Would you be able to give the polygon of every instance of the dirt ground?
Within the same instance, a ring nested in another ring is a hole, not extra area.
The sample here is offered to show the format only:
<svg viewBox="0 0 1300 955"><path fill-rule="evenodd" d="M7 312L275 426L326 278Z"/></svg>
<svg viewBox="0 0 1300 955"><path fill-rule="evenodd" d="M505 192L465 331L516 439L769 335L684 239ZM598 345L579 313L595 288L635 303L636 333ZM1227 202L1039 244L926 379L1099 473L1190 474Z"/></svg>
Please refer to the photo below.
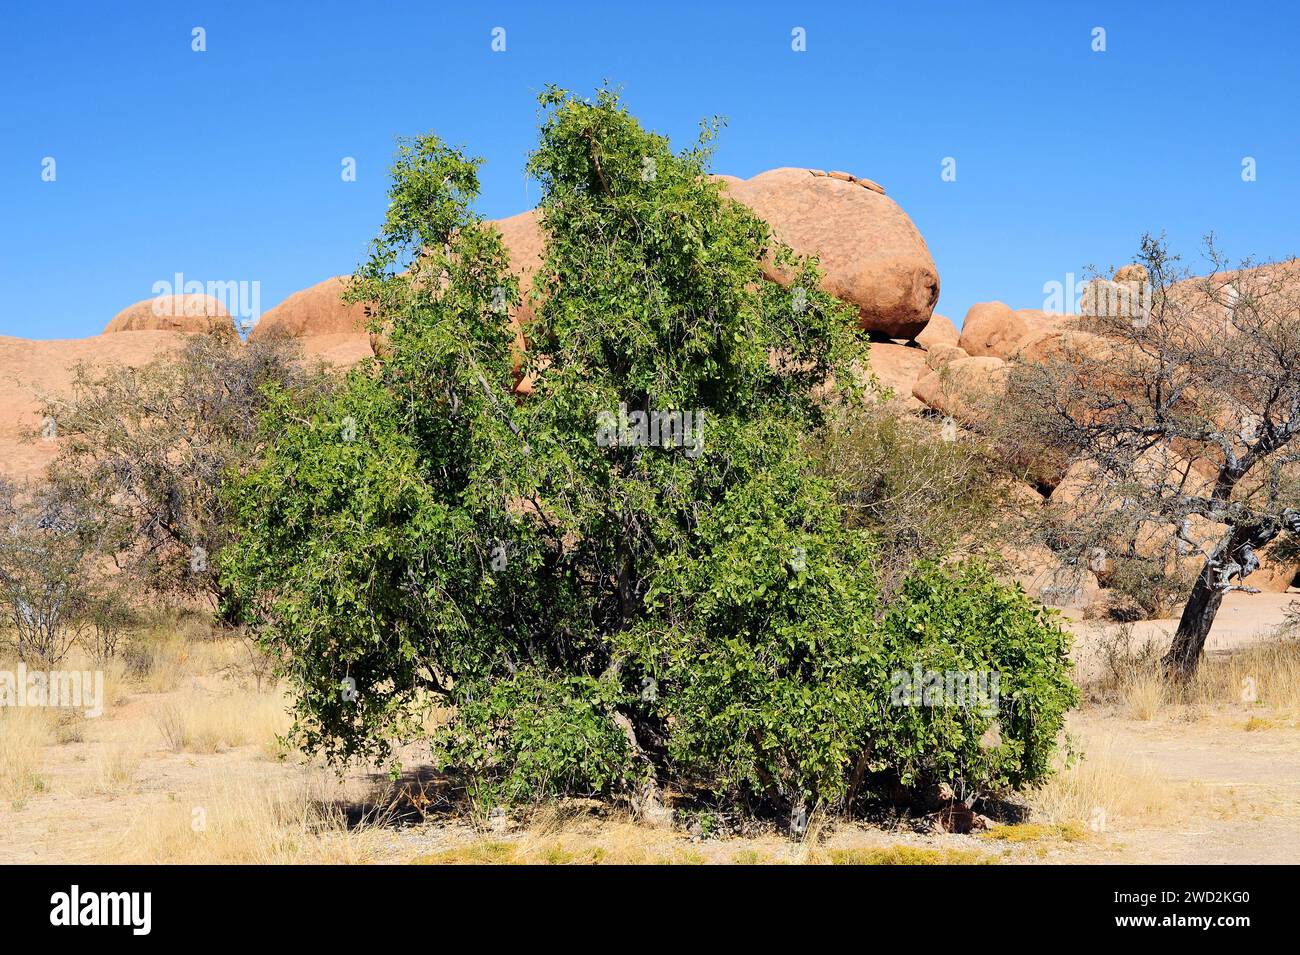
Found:
<svg viewBox="0 0 1300 955"><path fill-rule="evenodd" d="M555 807L523 819L479 820L437 813L421 778L418 750L404 754L405 783L394 790L384 773L358 769L342 777L279 749L273 738L287 725L279 696L237 684L238 647L212 648L199 660L181 651L170 673L141 682L117 680L104 716L43 727L39 746L6 750L32 762L31 784L0 794L0 863L176 862L530 862L1207 863L1300 863L1300 712L1275 681L1259 700L1210 699L1188 703L1145 699L1141 686L1112 700L1089 697L1068 723L1071 748L1083 756L1026 801L1026 821L974 835L926 834L906 819L890 825L835 825L814 818L810 838L799 844L774 833L720 838L647 828L592 806ZM1291 594L1231 595L1211 636L1211 652L1222 659L1273 639ZM1091 680L1104 669L1102 648L1115 626L1074 620L1080 675ZM1134 626L1134 638L1166 640L1172 621L1149 621Z"/></svg>

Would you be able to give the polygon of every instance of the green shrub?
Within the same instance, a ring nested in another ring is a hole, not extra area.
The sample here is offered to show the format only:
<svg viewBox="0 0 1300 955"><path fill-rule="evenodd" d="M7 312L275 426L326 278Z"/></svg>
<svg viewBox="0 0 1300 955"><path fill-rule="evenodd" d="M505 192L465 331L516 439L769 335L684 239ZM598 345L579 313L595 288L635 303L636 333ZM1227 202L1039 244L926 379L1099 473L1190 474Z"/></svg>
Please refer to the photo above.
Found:
<svg viewBox="0 0 1300 955"><path fill-rule="evenodd" d="M616 701L609 698L610 685L594 679L528 669L509 677L456 688L457 718L451 725L435 733L433 741L439 764L468 776L472 791L483 805L529 801L556 795L608 795L626 790L636 771L626 737L608 716Z"/></svg>
<svg viewBox="0 0 1300 955"><path fill-rule="evenodd" d="M1184 567L1171 570L1166 568L1164 559L1116 556L1109 559L1105 582L1109 591L1107 611L1112 618L1123 621L1169 617L1176 612L1191 590L1197 569Z"/></svg>
<svg viewBox="0 0 1300 955"><path fill-rule="evenodd" d="M1019 588L1000 585L986 567L974 562L947 568L925 563L908 579L881 622L883 650L891 676L891 703L870 727L872 769L888 771L909 787L948 782L960 794L1004 791L1036 782L1050 774L1050 764L1066 711L1077 703L1077 691L1070 680L1069 638L1049 610L1029 599ZM903 674L913 675L904 687L914 704L928 687L916 687L916 672L946 676L939 705L897 705ZM948 673L976 678L975 684L952 681L965 692L967 706L949 692Z"/></svg>

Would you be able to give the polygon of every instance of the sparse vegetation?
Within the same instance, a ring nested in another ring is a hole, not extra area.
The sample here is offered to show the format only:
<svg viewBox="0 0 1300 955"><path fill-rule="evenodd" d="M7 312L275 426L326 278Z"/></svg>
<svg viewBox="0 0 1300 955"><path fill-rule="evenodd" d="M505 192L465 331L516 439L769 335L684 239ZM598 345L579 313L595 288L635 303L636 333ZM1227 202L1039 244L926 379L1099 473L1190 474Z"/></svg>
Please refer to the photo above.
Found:
<svg viewBox="0 0 1300 955"><path fill-rule="evenodd" d="M1142 277L1115 307L1091 307L1050 357L1016 364L1005 401L1011 424L1030 442L1060 451L1083 471L1069 520L1072 546L1081 552L1098 546L1125 554L1116 544L1148 536L1148 558L1192 562L1196 576L1184 600L1178 628L1163 661L1165 672L1180 681L1192 678L1201 662L1206 639L1226 593L1249 589L1248 577L1260 566L1259 551L1300 528L1300 459L1292 439L1300 432L1300 329L1295 320L1300 293L1285 264L1231 268L1210 239L1206 242L1207 275L1198 277L1180 267L1162 239L1144 236L1139 257Z"/></svg>
<svg viewBox="0 0 1300 955"><path fill-rule="evenodd" d="M285 701L277 694L235 692L215 695L189 693L158 705L154 711L154 719L164 743L174 752L213 753L253 743L261 744L270 755L278 752L276 740L289 731L291 721Z"/></svg>
<svg viewBox="0 0 1300 955"><path fill-rule="evenodd" d="M819 472L839 488L838 497L849 526L868 530L876 544L874 564L883 596L891 596L919 560L981 555L1006 542L1019 524L1006 484L1006 469L993 463L994 447L970 431L947 441L940 426L932 420L899 414L897 410L884 404L869 403L839 412L809 442L809 450Z"/></svg>
<svg viewBox="0 0 1300 955"><path fill-rule="evenodd" d="M48 713L38 708L0 708L0 766L5 767L0 774L0 798L18 807L31 795L42 790L46 786L41 771L45 755L45 748L51 740L51 729Z"/></svg>
<svg viewBox="0 0 1300 955"><path fill-rule="evenodd" d="M293 781L265 781L241 775L231 779L214 779L188 800L168 802L140 815L106 852L114 862L130 864L182 863L211 864L355 863L367 861L370 830L365 826L350 828L341 811L316 795L308 783Z"/></svg>
<svg viewBox="0 0 1300 955"><path fill-rule="evenodd" d="M0 611L4 617L12 647L22 661L41 666L53 666L61 661L76 641L95 596L88 567L94 544L85 510L79 505L50 497L47 488L21 489L0 478Z"/></svg>
<svg viewBox="0 0 1300 955"><path fill-rule="evenodd" d="M329 379L322 369L308 369L291 347L283 343L241 343L232 330L191 337L176 355L162 356L143 368L78 368L71 396L46 399L44 414L57 425L61 440L59 455L48 472L49 494L85 515L98 552L118 565L129 581L164 599L206 596L215 610L228 596L218 580L216 558L230 528L229 507L220 494L227 473L246 467L254 457L258 439L257 424L268 384L303 390L326 387Z"/></svg>
<svg viewBox="0 0 1300 955"><path fill-rule="evenodd" d="M884 848L850 849L835 849L828 853L830 863L836 865L865 865L870 866L891 865L983 865L992 864L996 861L991 855L973 850L921 848L903 845Z"/></svg>
<svg viewBox="0 0 1300 955"><path fill-rule="evenodd" d="M1140 763L1132 761L1116 751L1113 739L1095 742L1087 751L1064 761L1058 772L1030 794L1029 805L1036 818L1046 825L1084 826L1088 831L1102 832L1122 826L1168 820L1188 793L1189 787L1175 785Z"/></svg>

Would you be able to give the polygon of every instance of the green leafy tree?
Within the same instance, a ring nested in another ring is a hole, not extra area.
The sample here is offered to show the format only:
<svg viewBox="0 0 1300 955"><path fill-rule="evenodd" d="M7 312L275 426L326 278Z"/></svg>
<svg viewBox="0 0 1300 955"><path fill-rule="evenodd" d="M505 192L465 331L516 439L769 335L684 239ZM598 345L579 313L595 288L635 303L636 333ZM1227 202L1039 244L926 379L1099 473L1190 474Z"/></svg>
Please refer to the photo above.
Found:
<svg viewBox="0 0 1300 955"><path fill-rule="evenodd" d="M478 164L429 135L400 144L386 222L353 286L386 339L384 362L360 365L337 394L307 402L276 394L265 426L274 439L261 466L229 491L239 511L237 544L223 554L227 579L297 689L300 738L331 757L383 756L434 703L452 714L432 740L439 760L463 772L483 799L532 799L556 793L623 793L649 815L661 809L660 784L670 780L764 812L847 803L875 721L888 720L889 647L880 637L871 535L846 526L833 481L818 475L803 446L834 405L858 400L867 347L852 310L820 291L818 268L776 245L766 225L707 176L714 123L684 152L640 126L607 90L590 102L551 88L530 172L541 183L546 252L537 277L524 372L536 380L531 396L517 400L506 308L519 299L498 232L472 212ZM788 288L761 279L764 256L782 258L797 274ZM1051 637L1046 623L1027 639Z"/></svg>

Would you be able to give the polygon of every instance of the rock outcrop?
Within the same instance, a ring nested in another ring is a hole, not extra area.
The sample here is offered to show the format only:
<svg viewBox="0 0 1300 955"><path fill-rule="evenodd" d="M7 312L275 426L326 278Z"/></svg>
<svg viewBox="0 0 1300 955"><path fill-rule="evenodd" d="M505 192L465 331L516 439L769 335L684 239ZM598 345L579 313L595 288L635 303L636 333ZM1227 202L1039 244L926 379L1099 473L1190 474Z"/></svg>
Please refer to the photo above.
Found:
<svg viewBox="0 0 1300 955"><path fill-rule="evenodd" d="M912 389L918 377L925 369L927 353L919 348L887 342L875 342L870 345L869 366L878 381L892 390L897 398L902 400L905 407L916 409L922 407L921 402L913 396Z"/></svg>
<svg viewBox="0 0 1300 955"><path fill-rule="evenodd" d="M916 342L922 347L928 350L940 345L958 345L960 338L960 333L951 320L945 316L935 313L925 327L916 337Z"/></svg>
<svg viewBox="0 0 1300 955"><path fill-rule="evenodd" d="M336 276L292 294L264 314L249 333L249 341L305 338L326 335L352 335L363 336L367 334L364 304L346 304L341 297L347 288L348 276Z"/></svg>
<svg viewBox="0 0 1300 955"><path fill-rule="evenodd" d="M129 334L102 335L83 339L40 341L0 336L0 474L17 482L37 478L56 453L58 446L58 421L50 422L47 430L41 409L43 397L55 398L71 396L77 365L84 365L93 376L110 364L139 367L168 352L180 348L188 336L174 331L136 330Z"/></svg>
<svg viewBox="0 0 1300 955"><path fill-rule="evenodd" d="M992 356L1007 360L1012 360L1025 345L1058 330L1070 320L1072 316L1031 309L1014 310L1000 301L976 303L968 311L962 327L959 344L972 357Z"/></svg>
<svg viewBox="0 0 1300 955"><path fill-rule="evenodd" d="M229 330L234 331L233 320L226 308L215 298L205 294L158 295L133 304L119 312L104 328L103 334L133 331L158 331L200 333Z"/></svg>
<svg viewBox="0 0 1300 955"><path fill-rule="evenodd" d="M970 357L965 351L955 344L945 344L941 343L930 348L926 353L925 366L931 370L938 370L953 361Z"/></svg>
<svg viewBox="0 0 1300 955"><path fill-rule="evenodd" d="M913 387L912 394L926 406L951 417L960 424L977 427L987 419L997 398L1005 388L1009 369L1005 361L997 356L982 355L956 359L920 378Z"/></svg>

